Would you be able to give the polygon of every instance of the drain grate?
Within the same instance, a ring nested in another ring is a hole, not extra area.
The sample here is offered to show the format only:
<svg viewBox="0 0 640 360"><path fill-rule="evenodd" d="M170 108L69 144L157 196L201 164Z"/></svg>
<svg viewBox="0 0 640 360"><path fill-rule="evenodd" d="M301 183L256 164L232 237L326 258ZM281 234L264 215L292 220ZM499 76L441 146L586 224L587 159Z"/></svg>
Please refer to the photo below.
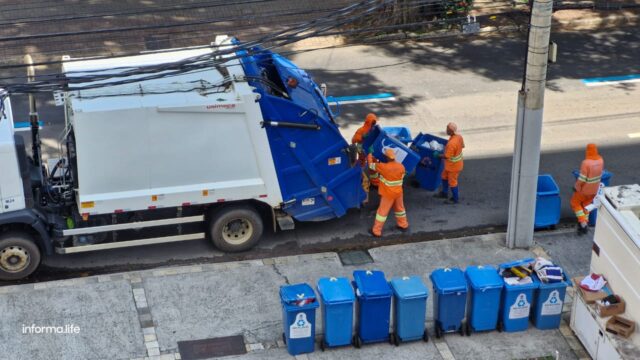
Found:
<svg viewBox="0 0 640 360"><path fill-rule="evenodd" d="M243 336L237 335L239 336L234 336L214 338L190 341L179 341L178 344L179 351L182 359L187 360L194 360L233 355L241 355L247 353Z"/></svg>
<svg viewBox="0 0 640 360"><path fill-rule="evenodd" d="M353 251L348 251L340 252L339 257L342 264L346 266L350 265L354 266L368 264L374 262L367 250L355 250Z"/></svg>

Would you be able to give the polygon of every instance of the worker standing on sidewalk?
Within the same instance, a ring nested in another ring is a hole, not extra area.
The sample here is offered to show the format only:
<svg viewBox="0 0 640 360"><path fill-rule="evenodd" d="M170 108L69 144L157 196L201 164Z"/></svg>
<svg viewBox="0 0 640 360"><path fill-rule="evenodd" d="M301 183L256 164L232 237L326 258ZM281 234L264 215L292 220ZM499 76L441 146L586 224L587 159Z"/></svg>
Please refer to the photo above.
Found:
<svg viewBox="0 0 640 360"><path fill-rule="evenodd" d="M447 200L447 203L455 204L459 202L458 181L459 174L463 169L463 148L465 147L463 137L457 133L457 125L452 122L447 125L446 132L450 137L445 147L443 154L437 154L435 155L445 160L445 164L442 176L442 188L440 193L435 196L437 197L447 199L449 187L451 188L452 197Z"/></svg>
<svg viewBox="0 0 640 360"><path fill-rule="evenodd" d="M362 187L366 194L366 198L364 204L368 203L370 184L373 183L374 187L378 185L377 173L371 171L365 167L366 158L366 149L363 148L364 139L375 125L377 122L377 116L370 112L366 117L363 126L359 127L352 138L352 144L357 145L358 157L358 162L362 169L363 167L362 180Z"/></svg>
<svg viewBox="0 0 640 360"><path fill-rule="evenodd" d="M586 148L585 160L582 161L579 176L574 186L574 192L570 202L572 209L577 217L578 223L577 231L580 236L588 233L588 221L589 211L585 208L591 204L598 191L604 168L604 162L602 158L599 154L595 144L588 144Z"/></svg>
<svg viewBox="0 0 640 360"><path fill-rule="evenodd" d="M403 232L409 228L403 201L403 181L405 174L405 168L403 164L395 161L396 155L392 149L388 148L384 152L385 156L389 161L386 163L381 163L376 161L370 153L368 157L369 168L379 174L379 194L381 198L379 206L377 210L374 224L371 232L374 237L382 237L382 230L391 208L393 208L397 226Z"/></svg>

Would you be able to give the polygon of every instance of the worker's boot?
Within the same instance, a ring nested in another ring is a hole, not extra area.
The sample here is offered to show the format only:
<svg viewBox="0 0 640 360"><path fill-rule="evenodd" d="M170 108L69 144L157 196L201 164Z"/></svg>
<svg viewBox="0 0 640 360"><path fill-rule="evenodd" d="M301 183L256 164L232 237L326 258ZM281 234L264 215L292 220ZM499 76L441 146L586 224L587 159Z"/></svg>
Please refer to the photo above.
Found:
<svg viewBox="0 0 640 360"><path fill-rule="evenodd" d="M449 188L447 180L443 180L442 183L442 188L440 192L433 196L436 198L440 198L447 199L448 195L448 188Z"/></svg>
<svg viewBox="0 0 640 360"><path fill-rule="evenodd" d="M587 223L581 223L583 222L579 223L578 222L577 231L578 235L581 236L588 234L588 227Z"/></svg>
<svg viewBox="0 0 640 360"><path fill-rule="evenodd" d="M459 200L458 186L454 187L451 187L452 197L448 200L451 202L455 204L456 204L460 201Z"/></svg>

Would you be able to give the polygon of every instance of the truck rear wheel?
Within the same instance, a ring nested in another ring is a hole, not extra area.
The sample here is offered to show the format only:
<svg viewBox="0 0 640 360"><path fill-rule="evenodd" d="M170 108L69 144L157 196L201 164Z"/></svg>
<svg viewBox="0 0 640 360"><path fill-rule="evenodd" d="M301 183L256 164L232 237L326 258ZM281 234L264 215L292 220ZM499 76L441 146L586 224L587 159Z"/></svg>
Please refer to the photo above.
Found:
<svg viewBox="0 0 640 360"><path fill-rule="evenodd" d="M33 273L40 264L41 257L40 250L33 240L31 235L25 232L19 231L11 231L0 236L0 280L18 280L26 277Z"/></svg>
<svg viewBox="0 0 640 360"><path fill-rule="evenodd" d="M218 210L211 216L210 225L210 236L215 246L219 249L226 252L239 252L248 250L257 244L263 232L263 221L257 211L249 207L231 207Z"/></svg>

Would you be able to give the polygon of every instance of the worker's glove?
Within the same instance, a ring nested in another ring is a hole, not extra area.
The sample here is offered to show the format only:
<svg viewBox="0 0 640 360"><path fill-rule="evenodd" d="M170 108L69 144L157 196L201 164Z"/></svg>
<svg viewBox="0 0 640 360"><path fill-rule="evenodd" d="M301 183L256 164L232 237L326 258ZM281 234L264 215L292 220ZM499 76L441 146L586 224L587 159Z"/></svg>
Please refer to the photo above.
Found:
<svg viewBox="0 0 640 360"><path fill-rule="evenodd" d="M372 154L370 152L367 156L367 162L370 164L374 162L374 159Z"/></svg>

